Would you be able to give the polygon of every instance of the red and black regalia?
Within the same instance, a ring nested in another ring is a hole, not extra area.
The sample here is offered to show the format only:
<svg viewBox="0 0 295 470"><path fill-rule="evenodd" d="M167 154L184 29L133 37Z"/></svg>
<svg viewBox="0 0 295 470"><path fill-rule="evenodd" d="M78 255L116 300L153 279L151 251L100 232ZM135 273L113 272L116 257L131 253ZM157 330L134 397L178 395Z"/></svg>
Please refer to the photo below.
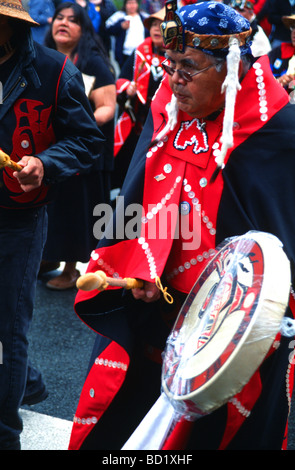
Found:
<svg viewBox="0 0 295 470"><path fill-rule="evenodd" d="M163 70L160 63L165 60L164 52L155 47L150 36L134 51L134 52L123 68L119 78L116 83L117 91L117 99L119 106L120 113L115 129L114 154L115 159L112 183L112 188L121 188L123 184L131 159L147 116L150 106L152 98L160 83L163 76ZM135 96L129 99L125 92L132 81L137 85L137 91Z"/></svg>
<svg viewBox="0 0 295 470"><path fill-rule="evenodd" d="M118 206L114 224L110 224L105 238L91 256L88 271L104 270L108 276L138 278L153 282L158 275L175 299L171 306L162 299L151 304L133 300L129 291L123 291L119 288L109 288L105 291L78 292L75 305L77 315L99 335L75 417L69 449L120 449L160 395L161 354L169 331L183 301L195 282L217 244L229 237L255 230L272 233L281 240L293 266L295 259L295 218L294 214L295 194L294 176L295 172L295 142L294 111L287 94L274 78L270 69L268 56L264 56L256 61L243 80L237 95L234 119L234 146L227 152L224 169L211 184L210 179L216 167L215 158L220 153L223 112L200 121L179 110L177 124L164 138L150 146L167 121L166 105L172 99L167 77L164 78L154 100L122 190L122 207ZM281 337L275 343L266 359L248 383L234 399L209 415L195 422L186 449L280 449L286 445L285 436L292 386L292 367L289 363L290 349L290 338ZM161 216L169 209L177 206L179 213L179 225L186 226L190 237L176 237L176 218ZM137 229L132 208L142 208ZM131 231L137 232L132 240ZM285 314L291 315L289 308Z"/></svg>
<svg viewBox="0 0 295 470"><path fill-rule="evenodd" d="M289 60L293 57L295 53L295 49L292 44L288 42L284 42L279 46L271 50L268 55L269 57L271 67L273 74L276 78L286 74L289 66ZM294 72L295 74L295 69Z"/></svg>

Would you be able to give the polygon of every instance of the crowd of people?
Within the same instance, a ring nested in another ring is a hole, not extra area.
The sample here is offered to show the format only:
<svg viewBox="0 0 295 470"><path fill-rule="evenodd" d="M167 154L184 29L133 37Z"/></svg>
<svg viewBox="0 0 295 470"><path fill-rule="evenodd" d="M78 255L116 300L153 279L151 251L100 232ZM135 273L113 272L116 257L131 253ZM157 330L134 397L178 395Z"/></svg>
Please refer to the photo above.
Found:
<svg viewBox="0 0 295 470"><path fill-rule="evenodd" d="M20 449L21 420L18 411L22 403L30 404L46 399L47 393L40 371L34 369L28 356L27 334L32 320L37 277L57 269L63 261L65 268L45 284L51 290L73 289L80 275L76 262L88 263L88 273L102 269L110 277L141 279L142 286L129 290L108 287L104 292L78 290L74 308L77 314L97 335L90 357L89 368L74 419L69 450L121 449L160 394L163 350L180 308L214 249L225 239L254 230L273 234L280 240L290 261L293 279L295 258L295 219L293 214L295 131L293 120L295 97L295 3L288 0L160 1L114 0L38 1L0 1L0 78L5 98L0 108L2 148L19 167L1 169L0 194L0 243L2 305L0 309L0 340L3 347L3 362L0 366L0 449ZM167 448L180 449L284 449L287 445L289 407L293 389L293 366L289 360L289 338L280 335L278 343L236 398L191 425L184 445L183 438L187 428L181 423L172 430ZM113 229L116 221L126 226L129 220L125 210L130 204L140 204L145 216L141 220L144 235L126 238L108 237L108 226L100 240L94 232L94 208L99 204L113 206L112 193L115 189L122 197L124 216L110 221ZM169 202L176 205L194 233L194 212L201 212L200 246L183 250L183 237L173 238L176 228L172 219L167 226L171 238L149 237L163 207ZM231 80L237 88L226 101L222 85ZM159 281L173 294L174 303L168 304L162 296ZM292 294L285 315L293 319ZM232 54L239 60L228 62Z"/></svg>

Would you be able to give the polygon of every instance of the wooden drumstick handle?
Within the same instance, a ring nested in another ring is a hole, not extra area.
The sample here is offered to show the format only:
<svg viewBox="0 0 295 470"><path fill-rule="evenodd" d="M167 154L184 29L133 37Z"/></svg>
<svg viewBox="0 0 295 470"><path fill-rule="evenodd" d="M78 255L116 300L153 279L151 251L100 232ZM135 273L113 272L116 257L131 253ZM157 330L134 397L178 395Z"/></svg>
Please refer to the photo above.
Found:
<svg viewBox="0 0 295 470"><path fill-rule="evenodd" d="M0 151L0 168L7 167L8 167L16 171L20 171L24 168L23 167L19 165L10 158L6 153L1 150Z"/></svg>
<svg viewBox="0 0 295 470"><path fill-rule="evenodd" d="M87 273L79 277L76 284L77 288L83 291L89 291L97 289L97 290L102 291L106 289L109 286L121 287L127 289L132 289L138 287L140 288L143 287L143 282L133 278L129 278L119 279L107 277L103 271L98 271L94 273Z"/></svg>

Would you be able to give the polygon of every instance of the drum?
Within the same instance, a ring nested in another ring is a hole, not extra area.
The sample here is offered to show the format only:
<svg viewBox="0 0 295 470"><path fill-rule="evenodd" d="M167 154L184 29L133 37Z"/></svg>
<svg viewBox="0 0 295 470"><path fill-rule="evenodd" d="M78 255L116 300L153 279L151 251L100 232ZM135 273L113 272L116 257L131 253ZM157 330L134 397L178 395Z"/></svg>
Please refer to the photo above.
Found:
<svg viewBox="0 0 295 470"><path fill-rule="evenodd" d="M167 341L162 372L162 389L175 409L180 415L195 418L210 413L225 403L242 389L263 361L273 343L281 324L289 300L291 278L289 261L279 240L272 235L260 232L250 232L242 236L229 239L216 249L216 253L199 277L184 303Z"/></svg>
<svg viewBox="0 0 295 470"><path fill-rule="evenodd" d="M167 340L163 359L161 395L154 405L124 446L123 450L154 450L161 449L170 433L178 423L197 420L212 412L227 402L242 389L262 363L283 324L283 318L288 304L291 284L290 264L280 241L272 235L266 233L252 231L242 236L228 239L218 246L215 253L195 283L180 311L174 326Z"/></svg>

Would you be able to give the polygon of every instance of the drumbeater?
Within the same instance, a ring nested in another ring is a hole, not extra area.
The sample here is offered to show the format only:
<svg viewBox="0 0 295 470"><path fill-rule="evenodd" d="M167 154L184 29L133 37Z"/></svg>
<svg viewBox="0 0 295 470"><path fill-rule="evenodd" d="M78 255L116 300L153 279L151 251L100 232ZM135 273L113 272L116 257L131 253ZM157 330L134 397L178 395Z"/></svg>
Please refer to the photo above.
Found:
<svg viewBox="0 0 295 470"><path fill-rule="evenodd" d="M16 171L21 171L23 168L15 162L11 160L11 158L6 153L1 150L0 151L0 169L5 168L3 167L8 167Z"/></svg>
<svg viewBox="0 0 295 470"><path fill-rule="evenodd" d="M102 291L106 289L110 286L115 287L119 287L124 288L128 290L136 288L143 288L144 284L143 281L137 279L131 278L123 278L123 279L107 277L104 271L95 271L97 272L87 273L79 277L76 284L77 288L83 291L89 291L97 289L97 290ZM173 303L173 299L171 295L167 292L167 286L165 289L162 285L159 277L157 277L155 281L156 285L163 294L166 301L171 304Z"/></svg>
<svg viewBox="0 0 295 470"><path fill-rule="evenodd" d="M97 271L93 273L87 273L79 277L76 284L77 288L84 291L89 291L97 289L97 290L101 291L105 290L108 286L121 287L126 289L141 288L143 287L143 282L132 278L126 278L122 279L107 277L104 271Z"/></svg>

